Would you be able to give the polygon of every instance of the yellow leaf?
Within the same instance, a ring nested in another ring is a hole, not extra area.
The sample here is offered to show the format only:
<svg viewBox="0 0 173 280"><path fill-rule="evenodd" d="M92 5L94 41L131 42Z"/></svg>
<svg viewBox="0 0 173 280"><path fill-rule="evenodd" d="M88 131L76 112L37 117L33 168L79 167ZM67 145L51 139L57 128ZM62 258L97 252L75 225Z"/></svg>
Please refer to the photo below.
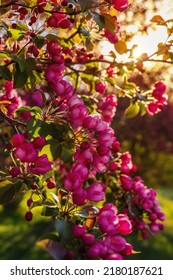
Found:
<svg viewBox="0 0 173 280"><path fill-rule="evenodd" d="M164 23L165 21L160 15L156 15L149 21L159 23L160 22Z"/></svg>
<svg viewBox="0 0 173 280"><path fill-rule="evenodd" d="M119 11L115 10L112 6L111 9L109 12L111 16L117 16L118 12Z"/></svg>
<svg viewBox="0 0 173 280"><path fill-rule="evenodd" d="M89 214L86 220L85 224L88 229L92 229L94 226L96 222L96 215L94 214Z"/></svg>
<svg viewBox="0 0 173 280"><path fill-rule="evenodd" d="M75 44L76 43L77 44L81 42L82 39L81 38L78 33L77 35L76 33L76 35L73 40Z"/></svg>
<svg viewBox="0 0 173 280"><path fill-rule="evenodd" d="M36 5L37 1L38 0L25 0L25 2L29 5Z"/></svg>
<svg viewBox="0 0 173 280"><path fill-rule="evenodd" d="M115 18L112 16L108 14L101 14L104 16L105 24L105 28L112 33L113 33L115 32L116 22Z"/></svg>
<svg viewBox="0 0 173 280"><path fill-rule="evenodd" d="M124 54L126 52L127 48L126 42L122 40L119 40L118 42L114 44L114 47L116 51L120 54Z"/></svg>

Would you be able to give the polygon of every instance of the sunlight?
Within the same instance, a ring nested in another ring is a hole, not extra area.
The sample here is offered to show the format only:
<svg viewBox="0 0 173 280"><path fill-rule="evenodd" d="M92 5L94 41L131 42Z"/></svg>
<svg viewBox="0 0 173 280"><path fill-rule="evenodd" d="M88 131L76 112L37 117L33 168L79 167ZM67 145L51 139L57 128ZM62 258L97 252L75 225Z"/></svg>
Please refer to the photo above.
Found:
<svg viewBox="0 0 173 280"><path fill-rule="evenodd" d="M157 47L159 43L160 42L164 42L166 41L168 36L165 28L158 26L157 29L158 30L148 29L148 34L141 36L141 34L134 36L130 44L129 43L129 47L132 47L134 44L138 46L133 50L133 54L134 58L138 58L142 53L147 53L148 57L157 51Z"/></svg>

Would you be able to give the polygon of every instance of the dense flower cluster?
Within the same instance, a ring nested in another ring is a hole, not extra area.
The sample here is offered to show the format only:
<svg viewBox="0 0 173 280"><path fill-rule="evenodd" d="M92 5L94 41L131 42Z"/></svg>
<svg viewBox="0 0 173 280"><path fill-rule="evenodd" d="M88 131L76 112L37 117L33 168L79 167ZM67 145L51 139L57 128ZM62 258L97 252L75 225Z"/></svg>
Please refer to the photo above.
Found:
<svg viewBox="0 0 173 280"><path fill-rule="evenodd" d="M2 37L3 44L8 37L8 42L3 65L0 69L3 81L2 93L0 97L0 105L3 104L3 117L6 124L11 128L11 137L6 145L11 161L6 171L7 175L21 184L25 184L30 192L30 196L26 203L27 207L25 219L30 222L33 217L32 209L37 205L44 206L41 214L50 216L54 218L60 241L66 253L63 258L120 260L133 253L132 245L126 242L126 236L131 234L135 230L141 233L143 238L148 238L149 233L156 233L163 229L162 222L165 218L153 189L148 189L140 177L135 176L136 169L129 152L121 152L121 147L111 126L118 104L118 95L114 87L122 75L123 79L116 88L121 96L127 94L135 103L146 101L147 112L152 115L160 111L167 101L165 93L166 87L161 81L156 83L147 97L140 96L134 84L128 82L123 68L118 70L118 65L115 61L116 55L112 51L112 61L108 60L94 48L94 40L92 32L98 31L100 35L96 39L104 37L112 44L116 44L121 36L119 24L116 17L111 15L106 7L103 13L99 1L90 1L85 5L80 1L37 0L33 6L25 2L15 1L15 5L11 4L10 20L13 12L15 16L9 31ZM128 0L111 0L108 4L115 13L125 11L129 5ZM35 195L38 199L35 204ZM61 231L64 226L64 235Z"/></svg>
<svg viewBox="0 0 173 280"><path fill-rule="evenodd" d="M117 208L112 204L106 204L99 210L98 217L98 226L101 232L105 234L103 240L95 238L95 236L91 233L87 233L87 227L84 225L74 225L72 229L73 235L75 238L80 239L80 249L86 254L87 258L92 259L98 259L121 260L125 256L132 254L132 246L128 243L126 241L121 235L125 236L132 232L132 226L130 221L126 215L122 214L118 214Z"/></svg>
<svg viewBox="0 0 173 280"><path fill-rule="evenodd" d="M19 160L20 160L20 162L24 164L25 162L25 168L27 165L27 172L33 174L42 175L46 173L50 170L51 170L51 163L48 159L48 158L46 154L39 156L39 152L42 147L43 147L45 143L45 139L41 136L39 136L33 139L33 141L26 141L23 135L21 134L14 134L12 138L12 142L13 146L11 147L15 158ZM18 167L14 167L10 170L10 174L14 177L15 177L20 174L20 168ZM25 172L25 170L22 171Z"/></svg>
<svg viewBox="0 0 173 280"><path fill-rule="evenodd" d="M152 97L154 97L154 100L149 103L147 108L147 112L151 115L153 115L161 111L165 104L166 106L167 102L167 95L165 94L166 88L165 84L161 82L157 82L154 86L155 86L155 88L152 93Z"/></svg>
<svg viewBox="0 0 173 280"><path fill-rule="evenodd" d="M9 81L6 81L4 84L4 91L2 95L0 96L0 100L4 105L4 107L8 116L10 117L14 115L15 110L18 109L19 106L21 106L22 102L20 97L19 97L17 92L16 89L13 88L13 83Z"/></svg>

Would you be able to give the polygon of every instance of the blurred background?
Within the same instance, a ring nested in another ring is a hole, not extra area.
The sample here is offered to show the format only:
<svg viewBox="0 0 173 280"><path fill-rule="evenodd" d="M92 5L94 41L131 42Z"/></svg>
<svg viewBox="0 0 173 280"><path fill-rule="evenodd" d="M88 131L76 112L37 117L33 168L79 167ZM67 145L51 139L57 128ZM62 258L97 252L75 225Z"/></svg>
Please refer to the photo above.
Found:
<svg viewBox="0 0 173 280"><path fill-rule="evenodd" d="M168 86L169 103L162 112L155 116L150 116L136 117L132 119L127 119L123 113L128 104L126 99L120 99L113 125L117 138L121 143L123 152L129 150L132 155L133 161L138 167L137 173L142 177L149 188L155 188L158 193L158 197L164 213L166 214L165 229L148 240L143 241L132 236L130 241L134 244L134 250L141 252L128 257L128 259L146 259L173 260L173 69L169 64L157 63L155 64L148 64L148 71L142 74L134 73L132 78L132 82L139 83L143 83L143 87L147 90L155 81L160 80L166 83ZM21 204L20 197L12 203L0 207L0 260L20 259L51 259L47 252L35 244L39 237L54 229L49 219L39 216L41 210L39 207L34 209L34 218L29 224L23 219L26 211L26 203L27 197ZM121 21L124 22L124 28L126 29L128 24L128 32L132 35L135 31L136 37L133 43L138 44L138 48L136 51L136 56L147 50L152 53L155 47L157 47L158 33L154 36L154 30L148 26L153 15L158 13L165 19L170 18L173 13L173 5L171 1L163 0L146 0L148 1L135 0L133 3L133 9L131 8L125 13L121 13ZM161 36L165 36L164 29L160 26L159 33L159 40L162 41ZM0 162L2 163L1 143L0 141ZM145 39L140 41L141 36Z"/></svg>

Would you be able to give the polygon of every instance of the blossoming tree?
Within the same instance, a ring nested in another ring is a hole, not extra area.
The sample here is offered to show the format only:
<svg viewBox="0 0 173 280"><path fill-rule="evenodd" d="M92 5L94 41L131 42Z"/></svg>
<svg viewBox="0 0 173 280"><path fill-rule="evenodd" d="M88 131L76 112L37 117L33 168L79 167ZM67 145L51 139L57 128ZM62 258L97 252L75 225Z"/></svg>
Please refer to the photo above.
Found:
<svg viewBox="0 0 173 280"><path fill-rule="evenodd" d="M121 147L111 126L116 110L119 98L129 97L129 105L125 112L126 117L132 117L138 114L157 114L167 102L166 87L162 81L155 81L147 91L134 82L129 81L135 70L143 74L145 61L153 60L144 53L139 59L135 59L132 55L134 47L128 49L128 36L121 33L121 23L118 16L126 11L130 6L133 10L133 1L123 0L69 0L23 0L1 1L0 11L1 15L0 24L0 84L1 88L0 105L1 132L8 130L5 136L2 135L3 159L3 166L0 172L0 204L6 204L15 198L16 193L28 192L31 196L26 202L28 210L25 214L26 221L34 220L33 211L34 207L42 206L42 215L49 216L54 222L57 234L49 236L54 240L51 244L57 249L56 257L60 259L120 259L133 253L134 244L129 244L125 237L133 232L138 232L145 239L163 229L163 222L165 218L158 201L155 190L148 188L140 177L136 175L137 168L133 163L129 151L121 153ZM167 41L160 52L160 46L155 54L164 56L164 60L171 64L173 58L171 50L172 41ZM171 21L165 21L161 16L156 16L151 20L156 24L161 24L172 34L170 27ZM112 49L106 56L102 54L100 45L103 40L112 44ZM128 59L123 61L123 54L128 55Z"/></svg>

